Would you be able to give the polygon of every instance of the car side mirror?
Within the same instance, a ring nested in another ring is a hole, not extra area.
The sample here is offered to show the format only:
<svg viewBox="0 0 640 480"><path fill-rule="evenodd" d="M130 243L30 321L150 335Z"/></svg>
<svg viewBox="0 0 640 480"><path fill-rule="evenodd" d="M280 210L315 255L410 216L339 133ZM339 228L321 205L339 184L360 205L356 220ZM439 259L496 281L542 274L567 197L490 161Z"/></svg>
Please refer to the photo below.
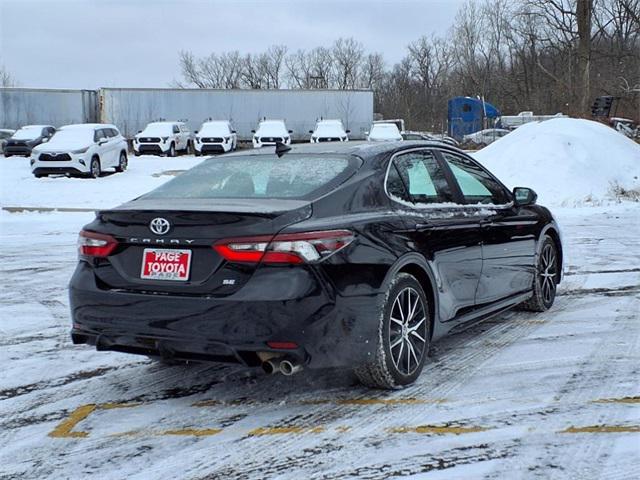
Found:
<svg viewBox="0 0 640 480"><path fill-rule="evenodd" d="M313 130L309 130L309 133L312 134L313 134Z"/></svg>
<svg viewBox="0 0 640 480"><path fill-rule="evenodd" d="M535 191L529 188L525 187L515 187L513 190L514 204L517 206L524 206L531 205L535 204L537 199L537 195Z"/></svg>
<svg viewBox="0 0 640 480"><path fill-rule="evenodd" d="M49 137L44 137L42 140L43 144L44 143L49 141Z"/></svg>
<svg viewBox="0 0 640 480"><path fill-rule="evenodd" d="M138 134L142 133L142 130L138 130L137 132Z"/></svg>
<svg viewBox="0 0 640 480"><path fill-rule="evenodd" d="M350 132L351 134L351 130L347 129L346 131L345 129L345 133L349 134Z"/></svg>
<svg viewBox="0 0 640 480"><path fill-rule="evenodd" d="M293 133L293 130L288 130L288 133L291 134Z"/></svg>
<svg viewBox="0 0 640 480"><path fill-rule="evenodd" d="M105 138L101 138L103 139L99 139L98 144L98 145L102 145L106 143L107 143L107 139Z"/></svg>
<svg viewBox="0 0 640 480"><path fill-rule="evenodd" d="M193 134L198 134L198 130L197 130L193 132L195 133Z"/></svg>
<svg viewBox="0 0 640 480"><path fill-rule="evenodd" d="M251 130L251 132L255 134L256 132L256 130Z"/></svg>
<svg viewBox="0 0 640 480"><path fill-rule="evenodd" d="M238 132L235 130L231 130L232 135L233 134L236 134Z"/></svg>

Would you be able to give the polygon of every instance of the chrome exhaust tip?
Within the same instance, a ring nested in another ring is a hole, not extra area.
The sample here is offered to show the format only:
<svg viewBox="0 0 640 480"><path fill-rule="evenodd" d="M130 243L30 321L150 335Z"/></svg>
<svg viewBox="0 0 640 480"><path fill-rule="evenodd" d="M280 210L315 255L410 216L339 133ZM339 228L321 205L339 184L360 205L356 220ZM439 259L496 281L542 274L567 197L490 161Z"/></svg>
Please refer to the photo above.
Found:
<svg viewBox="0 0 640 480"><path fill-rule="evenodd" d="M262 363L261 365L264 372L269 375L274 374L280 371L280 364L279 360L274 358L263 362Z"/></svg>
<svg viewBox="0 0 640 480"><path fill-rule="evenodd" d="M281 373L286 376L290 376L302 370L303 368L299 363L295 363L289 359L285 359L280 362L279 368Z"/></svg>

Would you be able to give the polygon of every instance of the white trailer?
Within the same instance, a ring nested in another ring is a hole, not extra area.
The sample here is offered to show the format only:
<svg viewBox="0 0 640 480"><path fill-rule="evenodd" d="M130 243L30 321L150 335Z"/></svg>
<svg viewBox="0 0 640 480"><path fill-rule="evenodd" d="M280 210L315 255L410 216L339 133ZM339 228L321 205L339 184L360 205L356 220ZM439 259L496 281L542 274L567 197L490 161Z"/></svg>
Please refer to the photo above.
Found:
<svg viewBox="0 0 640 480"><path fill-rule="evenodd" d="M502 128L507 129L514 129L526 123L539 121L543 121L555 118L567 118L568 116L561 113L558 113L554 115L534 115L534 113L530 111L520 112L518 115L510 116L504 115L498 118Z"/></svg>

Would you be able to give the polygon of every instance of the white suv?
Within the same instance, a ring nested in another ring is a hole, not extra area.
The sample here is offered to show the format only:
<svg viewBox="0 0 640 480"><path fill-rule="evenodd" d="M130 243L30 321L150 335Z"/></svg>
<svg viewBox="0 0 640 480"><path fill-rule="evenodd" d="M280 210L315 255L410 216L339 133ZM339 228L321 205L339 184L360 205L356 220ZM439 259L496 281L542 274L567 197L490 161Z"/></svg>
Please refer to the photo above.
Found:
<svg viewBox="0 0 640 480"><path fill-rule="evenodd" d="M64 126L58 130L48 142L33 148L30 162L33 174L38 177L61 173L69 175L79 174L95 178L99 177L102 171L108 168L114 168L116 172L123 172L127 167L127 142L114 125L108 124L77 124Z"/></svg>
<svg viewBox="0 0 640 480"><path fill-rule="evenodd" d="M174 157L178 151L183 151L188 154L191 150L192 144L192 134L184 122L152 122L147 125L144 130L135 135L133 142L133 149L136 156L143 154L152 154L161 155L165 154L170 157Z"/></svg>
<svg viewBox="0 0 640 480"><path fill-rule="evenodd" d="M291 144L291 136L292 130L287 130L284 120L267 120L265 119L259 123L257 130L252 130L253 135L253 148L259 148L265 146L272 145L272 146L279 142L289 145Z"/></svg>
<svg viewBox="0 0 640 480"><path fill-rule="evenodd" d="M328 142L341 142L348 141L348 134L351 130L345 130L341 120L321 120L317 122L314 130L310 130L311 136L310 143Z"/></svg>
<svg viewBox="0 0 640 480"><path fill-rule="evenodd" d="M402 141L403 139L399 130L395 123L380 123L374 122L370 131L367 137L367 141L371 142L392 141Z"/></svg>
<svg viewBox="0 0 640 480"><path fill-rule="evenodd" d="M229 121L208 121L203 123L199 131L195 131L195 136L194 147L196 156L209 153L225 153L237 149L237 136L236 132L231 125Z"/></svg>

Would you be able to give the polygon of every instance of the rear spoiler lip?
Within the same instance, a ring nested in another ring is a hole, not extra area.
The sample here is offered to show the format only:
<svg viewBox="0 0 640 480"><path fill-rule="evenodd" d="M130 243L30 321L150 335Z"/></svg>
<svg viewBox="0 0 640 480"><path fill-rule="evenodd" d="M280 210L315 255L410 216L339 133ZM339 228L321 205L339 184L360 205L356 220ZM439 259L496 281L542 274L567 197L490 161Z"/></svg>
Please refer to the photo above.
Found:
<svg viewBox="0 0 640 480"><path fill-rule="evenodd" d="M266 199L218 199L191 201L192 200L170 199L161 201L155 200L135 200L110 209L103 209L96 211L96 214L120 213L145 211L170 212L182 211L189 212L218 213L276 214L308 207L312 204L312 200Z"/></svg>

